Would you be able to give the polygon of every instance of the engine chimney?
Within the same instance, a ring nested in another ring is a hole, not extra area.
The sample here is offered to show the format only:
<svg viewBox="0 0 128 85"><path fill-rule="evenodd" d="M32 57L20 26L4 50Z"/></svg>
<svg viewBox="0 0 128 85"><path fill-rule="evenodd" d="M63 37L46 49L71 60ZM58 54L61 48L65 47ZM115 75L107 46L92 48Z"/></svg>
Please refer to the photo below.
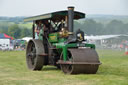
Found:
<svg viewBox="0 0 128 85"><path fill-rule="evenodd" d="M74 18L74 7L70 7L72 6L68 7L68 28L69 32L73 32L73 28L74 24L73 20Z"/></svg>

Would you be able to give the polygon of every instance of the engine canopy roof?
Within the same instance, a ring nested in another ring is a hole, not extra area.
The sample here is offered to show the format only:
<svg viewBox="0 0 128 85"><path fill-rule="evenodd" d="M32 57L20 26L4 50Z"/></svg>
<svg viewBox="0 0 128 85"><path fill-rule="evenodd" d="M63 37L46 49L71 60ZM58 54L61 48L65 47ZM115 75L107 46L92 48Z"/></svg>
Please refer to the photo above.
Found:
<svg viewBox="0 0 128 85"><path fill-rule="evenodd" d="M51 20L57 22L62 21L60 20L65 20L65 17L68 16L68 11L66 10L64 11L60 11L49 13L36 16L29 17L24 19L25 22L29 21L33 21L44 20ZM76 11L74 11L74 19L76 20L80 19L85 18L85 13L80 12Z"/></svg>

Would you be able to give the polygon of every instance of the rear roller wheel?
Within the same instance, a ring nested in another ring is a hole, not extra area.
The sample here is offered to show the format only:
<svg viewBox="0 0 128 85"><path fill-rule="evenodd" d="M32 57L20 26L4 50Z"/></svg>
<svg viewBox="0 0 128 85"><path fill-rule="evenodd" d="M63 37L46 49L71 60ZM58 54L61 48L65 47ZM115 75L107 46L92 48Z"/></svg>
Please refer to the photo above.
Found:
<svg viewBox="0 0 128 85"><path fill-rule="evenodd" d="M76 49L73 48L69 49L67 58L69 59L67 59L67 65L66 63L64 64L60 64L61 66L61 70L66 74L78 74L83 73L90 74L94 74L96 73L98 69L100 64L98 55L97 54L95 50L93 49L88 48L84 49ZM63 57L62 55L60 60L63 60L62 56ZM68 63L69 61L71 64Z"/></svg>
<svg viewBox="0 0 128 85"><path fill-rule="evenodd" d="M30 40L28 43L26 51L26 60L28 68L32 70L41 70L43 66L44 62L44 56L41 54L44 53L44 47L41 40Z"/></svg>

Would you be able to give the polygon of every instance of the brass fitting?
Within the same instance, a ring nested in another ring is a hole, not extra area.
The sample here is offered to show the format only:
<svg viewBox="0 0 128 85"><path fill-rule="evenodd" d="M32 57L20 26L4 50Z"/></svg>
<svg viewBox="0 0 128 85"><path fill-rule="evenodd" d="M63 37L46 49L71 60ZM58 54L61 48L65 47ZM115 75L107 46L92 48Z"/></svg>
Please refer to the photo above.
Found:
<svg viewBox="0 0 128 85"><path fill-rule="evenodd" d="M60 37L68 37L68 36L73 34L73 32L70 32L64 28L63 27L59 33Z"/></svg>

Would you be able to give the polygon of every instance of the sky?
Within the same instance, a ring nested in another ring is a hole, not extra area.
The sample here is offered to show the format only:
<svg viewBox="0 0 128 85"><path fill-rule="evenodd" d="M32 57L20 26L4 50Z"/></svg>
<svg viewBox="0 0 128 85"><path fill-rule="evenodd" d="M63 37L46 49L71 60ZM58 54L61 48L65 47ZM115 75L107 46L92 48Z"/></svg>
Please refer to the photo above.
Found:
<svg viewBox="0 0 128 85"><path fill-rule="evenodd" d="M128 0L0 0L0 16L9 16L13 17L18 16L31 16L38 15L46 13L54 12L55 11L66 10L68 6L74 6L75 8L75 10L83 12L87 14L97 14L114 15L128 15Z"/></svg>

